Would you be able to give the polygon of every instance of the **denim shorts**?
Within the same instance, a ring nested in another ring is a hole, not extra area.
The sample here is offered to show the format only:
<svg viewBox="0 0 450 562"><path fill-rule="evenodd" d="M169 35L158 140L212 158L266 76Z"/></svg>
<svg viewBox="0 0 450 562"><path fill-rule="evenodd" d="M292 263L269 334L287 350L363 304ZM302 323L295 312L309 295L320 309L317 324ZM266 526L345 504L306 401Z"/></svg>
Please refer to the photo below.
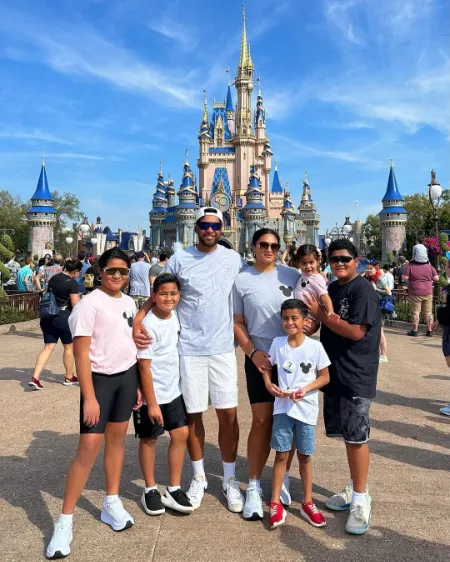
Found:
<svg viewBox="0 0 450 562"><path fill-rule="evenodd" d="M295 435L296 448L299 453L305 455L312 455L315 450L315 426L300 421L284 413L280 414L275 414L273 418L273 422L271 444L271 448L280 452L286 452L291 450L294 436Z"/></svg>

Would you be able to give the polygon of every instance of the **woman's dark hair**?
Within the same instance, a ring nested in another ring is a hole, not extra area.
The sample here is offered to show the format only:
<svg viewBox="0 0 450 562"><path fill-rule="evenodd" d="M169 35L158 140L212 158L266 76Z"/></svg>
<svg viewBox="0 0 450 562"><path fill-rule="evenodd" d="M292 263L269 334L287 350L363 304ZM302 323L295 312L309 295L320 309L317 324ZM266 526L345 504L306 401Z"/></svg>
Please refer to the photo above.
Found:
<svg viewBox="0 0 450 562"><path fill-rule="evenodd" d="M278 244L280 244L280 238L279 234L275 230L268 228L262 228L254 232L252 239L252 246L255 246L259 239L265 235L273 235L277 240Z"/></svg>
<svg viewBox="0 0 450 562"><path fill-rule="evenodd" d="M69 273L76 271L81 271L82 269L82 264L80 260L76 259L67 259L64 264L64 271L71 272Z"/></svg>
<svg viewBox="0 0 450 562"><path fill-rule="evenodd" d="M328 248L328 254L331 259L333 252L341 250L347 250L350 255L356 260L358 256L358 252L356 247L350 240L346 239L338 239L331 242Z"/></svg>
<svg viewBox="0 0 450 562"><path fill-rule="evenodd" d="M162 273L155 278L152 289L153 293L157 293L159 288L164 284L173 283L176 285L179 291L181 290L180 282L177 276L173 274L165 272L167 273Z"/></svg>
<svg viewBox="0 0 450 562"><path fill-rule="evenodd" d="M38 262L38 267L40 267L44 265L44 258L40 258Z"/></svg>
<svg viewBox="0 0 450 562"><path fill-rule="evenodd" d="M303 257L310 256L308 255L313 255L314 259L319 262L320 258L319 253L316 246L311 244L306 244L302 245L298 248L296 256L297 260L299 260Z"/></svg>
<svg viewBox="0 0 450 562"><path fill-rule="evenodd" d="M308 310L304 302L298 299L288 299L283 302L281 308L281 315L286 310L298 310L303 318L306 318L308 314Z"/></svg>
<svg viewBox="0 0 450 562"><path fill-rule="evenodd" d="M126 264L129 269L131 265L129 256L122 250L116 247L114 247L104 252L98 259L98 264L100 271L107 267L107 262L113 259L118 259L123 260Z"/></svg>

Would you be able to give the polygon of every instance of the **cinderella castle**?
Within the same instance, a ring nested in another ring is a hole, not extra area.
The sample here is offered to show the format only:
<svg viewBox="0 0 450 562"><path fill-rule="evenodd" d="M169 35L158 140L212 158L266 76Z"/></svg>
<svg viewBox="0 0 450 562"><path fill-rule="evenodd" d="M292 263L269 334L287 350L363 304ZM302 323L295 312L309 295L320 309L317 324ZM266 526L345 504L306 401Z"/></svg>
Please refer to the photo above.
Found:
<svg viewBox="0 0 450 562"><path fill-rule="evenodd" d="M254 231L262 227L268 227L277 231L286 245L292 242L318 244L319 216L311 195L307 174L303 182L303 191L300 204L297 211L293 205L287 183L283 186L275 161L273 177L270 185L273 154L266 128L266 115L259 77L256 108L252 110L252 93L254 86L254 66L247 37L245 15L244 11L240 53L236 77L233 84L236 89L236 105L233 105L232 87L229 81L224 102L214 101L210 111L205 94L203 112L198 135L199 148L198 167L198 182L186 155L180 189L176 192L173 179L165 181L161 165L150 213L151 243L153 254L164 248L171 248L176 241L186 246L195 243L195 212L201 206L210 205L220 209L224 215L224 229L221 243L242 253L249 247Z"/></svg>

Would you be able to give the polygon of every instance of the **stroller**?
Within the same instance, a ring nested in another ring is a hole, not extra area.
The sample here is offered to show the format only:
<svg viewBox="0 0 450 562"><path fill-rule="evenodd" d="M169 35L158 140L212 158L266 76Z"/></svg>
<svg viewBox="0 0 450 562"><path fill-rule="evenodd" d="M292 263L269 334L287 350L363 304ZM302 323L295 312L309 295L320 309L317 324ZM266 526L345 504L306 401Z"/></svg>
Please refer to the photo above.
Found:
<svg viewBox="0 0 450 562"><path fill-rule="evenodd" d="M383 320L387 326L391 327L394 320L397 316L395 312L396 297L393 295L389 296L385 296L381 299L380 306L383 316Z"/></svg>

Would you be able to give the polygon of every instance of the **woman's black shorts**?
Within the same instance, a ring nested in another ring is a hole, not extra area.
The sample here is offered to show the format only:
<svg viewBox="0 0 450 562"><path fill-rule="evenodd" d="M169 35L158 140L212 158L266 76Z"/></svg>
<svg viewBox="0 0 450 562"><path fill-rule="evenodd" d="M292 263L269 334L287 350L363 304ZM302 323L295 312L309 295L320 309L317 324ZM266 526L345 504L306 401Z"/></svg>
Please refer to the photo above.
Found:
<svg viewBox="0 0 450 562"><path fill-rule="evenodd" d="M100 406L100 416L99 421L95 427L88 427L83 420L83 406L84 402L82 394L80 400L80 433L104 433L108 422L123 422L129 420L137 399L138 377L137 364L135 364L126 371L118 374L108 375L97 373L92 373L93 384L96 398Z"/></svg>
<svg viewBox="0 0 450 562"><path fill-rule="evenodd" d="M274 402L274 398L266 389L263 376L251 360L246 355L245 360L245 370L247 386L247 390L250 404ZM278 377L275 366L272 371L272 382L278 384Z"/></svg>
<svg viewBox="0 0 450 562"><path fill-rule="evenodd" d="M64 310L58 315L53 317L40 319L40 326L43 333L44 341L45 344L56 344L60 338L62 343L63 344L72 344L72 337L68 322L70 314L70 310Z"/></svg>

